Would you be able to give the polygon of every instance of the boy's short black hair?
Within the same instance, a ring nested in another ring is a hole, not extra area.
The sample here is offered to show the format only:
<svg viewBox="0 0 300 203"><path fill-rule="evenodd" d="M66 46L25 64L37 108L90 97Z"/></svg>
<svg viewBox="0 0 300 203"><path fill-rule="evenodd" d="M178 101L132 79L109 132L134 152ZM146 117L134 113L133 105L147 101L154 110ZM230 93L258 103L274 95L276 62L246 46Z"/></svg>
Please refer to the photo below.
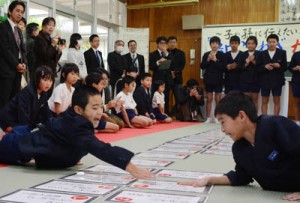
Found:
<svg viewBox="0 0 300 203"><path fill-rule="evenodd" d="M128 44L127 44L129 48L130 43L135 42L133 43L137 44L136 40L132 40L128 41Z"/></svg>
<svg viewBox="0 0 300 203"><path fill-rule="evenodd" d="M156 44L158 44L162 41L164 41L166 44L168 41L168 40L165 36L161 36L156 39Z"/></svg>
<svg viewBox="0 0 300 203"><path fill-rule="evenodd" d="M256 37L254 36L249 36L246 41L246 45L248 42L248 41L253 40L256 45L258 44L258 41Z"/></svg>
<svg viewBox="0 0 300 203"><path fill-rule="evenodd" d="M91 96L100 95L100 93L96 88L85 85L83 85L78 87L77 87L74 92L72 96L72 107L73 109L76 105L82 108L83 110L86 107L89 101L89 97Z"/></svg>
<svg viewBox="0 0 300 203"><path fill-rule="evenodd" d="M48 79L52 80L53 84L51 85L53 86L55 80L54 75L54 74L51 68L47 66L42 66L38 67L35 71L34 76L32 82L32 84L37 91L41 78L42 79Z"/></svg>
<svg viewBox="0 0 300 203"><path fill-rule="evenodd" d="M47 25L51 22L55 23L54 24L54 26L56 26L56 22L54 18L52 17L45 17L47 18L43 19L42 24L42 26L46 26Z"/></svg>
<svg viewBox="0 0 300 203"><path fill-rule="evenodd" d="M95 85L99 84L100 81L104 79L103 78L101 74L96 72L91 72L93 73L88 74L85 79L85 84L88 86L92 86L93 84L97 84Z"/></svg>
<svg viewBox="0 0 300 203"><path fill-rule="evenodd" d="M74 63L66 63L62 68L61 72L60 83L66 82L65 81L69 73L72 72L79 73L79 69L77 65Z"/></svg>
<svg viewBox="0 0 300 203"><path fill-rule="evenodd" d="M253 101L251 97L241 92L233 91L228 94L223 98L220 101L217 105L214 112L215 116L218 115L223 114L227 115L233 119L235 119L238 115L240 111L244 111L250 120L250 121L254 123L256 122L258 117L257 114L257 110Z"/></svg>
<svg viewBox="0 0 300 203"><path fill-rule="evenodd" d="M145 73L141 75L141 80L143 80L147 78L147 77L151 77L152 79L152 75L149 73Z"/></svg>
<svg viewBox="0 0 300 203"><path fill-rule="evenodd" d="M230 43L234 42L238 42L239 45L240 43L240 38L237 36L235 35L230 38Z"/></svg>
<svg viewBox="0 0 300 203"><path fill-rule="evenodd" d="M217 42L220 46L221 42L221 41L219 37L215 36L214 36L210 38L210 44L211 44L215 42Z"/></svg>
<svg viewBox="0 0 300 203"><path fill-rule="evenodd" d="M121 83L122 81L122 88L125 88L125 84L129 85L130 84L136 80L132 77L127 75L128 76L123 77Z"/></svg>
<svg viewBox="0 0 300 203"><path fill-rule="evenodd" d="M187 81L186 86L190 88L193 88L195 86L199 86L199 82L195 79L191 79Z"/></svg>
<svg viewBox="0 0 300 203"><path fill-rule="evenodd" d="M279 38L278 35L274 34L270 34L267 38L267 43L269 39L274 39L278 42L279 42Z"/></svg>
<svg viewBox="0 0 300 203"><path fill-rule="evenodd" d="M110 76L110 75L108 71L102 68L99 69L97 69L97 72L101 74L102 76L102 74L106 74L109 80Z"/></svg>
<svg viewBox="0 0 300 203"><path fill-rule="evenodd" d="M154 92L158 91L159 87L160 86L166 83L162 80L157 80L153 82L153 92Z"/></svg>
<svg viewBox="0 0 300 203"><path fill-rule="evenodd" d="M137 67L133 66L128 67L125 71L127 73L125 74L132 72L136 72L137 74L138 70Z"/></svg>
<svg viewBox="0 0 300 203"><path fill-rule="evenodd" d="M25 13L25 11L26 7L24 2L23 1L15 0L16 1L12 1L9 6L8 9L10 12L14 12L12 11L19 5L23 7ZM10 15L10 14L8 13L7 15L9 19Z"/></svg>
<svg viewBox="0 0 300 203"><path fill-rule="evenodd" d="M171 40L175 40L177 43L177 38L174 36L170 36L169 38L168 36L167 42L169 42Z"/></svg>
<svg viewBox="0 0 300 203"><path fill-rule="evenodd" d="M97 38L95 37L99 38L100 37L96 34L92 34L89 38L89 42L91 42L95 39L93 38Z"/></svg>

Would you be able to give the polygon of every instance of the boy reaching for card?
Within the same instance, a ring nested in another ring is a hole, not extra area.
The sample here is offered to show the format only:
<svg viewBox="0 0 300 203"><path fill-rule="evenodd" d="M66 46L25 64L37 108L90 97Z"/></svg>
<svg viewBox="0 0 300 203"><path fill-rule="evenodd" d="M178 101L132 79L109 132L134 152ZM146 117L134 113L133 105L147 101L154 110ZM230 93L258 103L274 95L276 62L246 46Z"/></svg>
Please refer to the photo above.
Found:
<svg viewBox="0 0 300 203"><path fill-rule="evenodd" d="M103 110L101 97L99 91L93 87L83 86L76 89L72 98L72 106L68 110L57 117L51 119L43 126L40 125L35 131L30 131L28 126L20 126L14 127L11 133L7 134L0 133L0 163L12 164L17 165L28 162L33 158L37 168L65 168L74 166L81 158L89 153L104 161L127 171L136 178L146 179L155 177L152 173L145 169L141 169L130 162L134 154L126 149L105 143L97 139L94 135L94 128L98 126Z"/></svg>
<svg viewBox="0 0 300 203"><path fill-rule="evenodd" d="M231 92L220 101L215 110L215 114L221 125L221 130L234 140L232 148L233 155L236 165L235 170L229 172L223 176L217 177L208 177L198 180L187 182L181 182L180 184L197 186L212 185L230 185L235 186L246 185L250 183L255 179L263 189L268 190L293 192L300 191L300 157L300 127L292 121L282 116L269 116L263 115L258 117L255 105L250 97L238 92ZM283 197L283 199L291 200L300 199L300 193L296 193Z"/></svg>

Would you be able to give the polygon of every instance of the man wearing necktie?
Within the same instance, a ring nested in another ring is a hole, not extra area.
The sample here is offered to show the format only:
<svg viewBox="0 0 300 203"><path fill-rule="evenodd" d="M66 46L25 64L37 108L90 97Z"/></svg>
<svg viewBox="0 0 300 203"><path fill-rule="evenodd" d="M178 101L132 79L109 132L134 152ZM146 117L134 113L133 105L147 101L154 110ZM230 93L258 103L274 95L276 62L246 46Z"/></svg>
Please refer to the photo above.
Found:
<svg viewBox="0 0 300 203"><path fill-rule="evenodd" d="M104 62L102 57L102 53L98 50L98 48L100 44L100 38L98 35L95 34L91 35L89 39L91 47L91 48L84 52L85 61L86 63L88 75L89 74L93 72L99 72L99 70L104 69Z"/></svg>
<svg viewBox="0 0 300 203"><path fill-rule="evenodd" d="M163 80L165 83L165 92L164 90L165 98L165 113L169 115L170 113L169 105L170 89L172 88L173 84L173 79L171 73L171 68L165 69L160 69L160 65L167 61L168 60L172 60L172 54L169 53L167 49L167 39L165 36L161 36L156 39L157 46L157 50L149 54L149 66L151 71L152 69L153 73L153 83L158 80ZM172 62L171 65L172 67Z"/></svg>
<svg viewBox="0 0 300 203"><path fill-rule="evenodd" d="M125 59L127 64L127 68L129 68L132 66L136 67L138 71L138 74L136 80L137 87L140 86L141 82L140 83L141 77L141 76L145 74L145 63L144 56L136 52L137 48L137 42L134 40L130 40L128 43L128 45L129 53L128 53L123 56Z"/></svg>
<svg viewBox="0 0 300 203"><path fill-rule="evenodd" d="M14 97L20 90L21 86L21 75L26 71L25 58L25 50L23 42L23 38L21 30L17 26L24 14L25 10L25 4L20 1L14 1L9 5L8 12L8 19L4 23L0 24L0 65L1 63L0 72L0 108L1 108L8 103L10 99Z"/></svg>

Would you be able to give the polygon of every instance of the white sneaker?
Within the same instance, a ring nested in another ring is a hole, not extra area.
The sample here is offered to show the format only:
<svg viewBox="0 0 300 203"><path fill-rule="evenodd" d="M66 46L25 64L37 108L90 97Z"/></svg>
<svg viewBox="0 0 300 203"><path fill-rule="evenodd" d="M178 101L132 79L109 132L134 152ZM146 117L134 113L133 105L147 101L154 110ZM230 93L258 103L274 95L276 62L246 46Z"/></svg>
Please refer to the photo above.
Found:
<svg viewBox="0 0 300 203"><path fill-rule="evenodd" d="M206 121L203 123L211 123L211 121L212 121L210 117L208 117Z"/></svg>

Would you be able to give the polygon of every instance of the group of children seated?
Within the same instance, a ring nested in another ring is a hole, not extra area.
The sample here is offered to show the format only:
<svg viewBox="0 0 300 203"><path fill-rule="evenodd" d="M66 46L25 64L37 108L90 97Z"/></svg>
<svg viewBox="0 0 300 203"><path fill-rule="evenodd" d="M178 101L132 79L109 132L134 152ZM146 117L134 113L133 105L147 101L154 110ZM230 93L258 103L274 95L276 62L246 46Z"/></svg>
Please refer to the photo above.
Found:
<svg viewBox="0 0 300 203"><path fill-rule="evenodd" d="M85 80L85 85L93 87L101 94L102 98L104 112L98 126L94 129L98 132L116 132L124 127L135 128L142 128L151 126L157 122L166 123L172 122L172 120L168 115L164 113L164 91L165 85L163 81L155 81L152 89L152 78L151 74L147 73L141 76L141 86L136 88L136 84L135 80L137 69L130 69L126 70L126 75L118 81L116 86L120 88L117 92L114 99L111 98L110 90L108 86L109 82L109 73L103 69L98 72L94 72L88 75ZM51 117L55 117L68 109L71 105L71 100L75 89L79 86L78 81L79 70L76 64L68 63L63 66L61 71L60 84L53 89L54 80L54 76L51 69L45 66L40 67L36 70L34 80L17 95L4 107L0 111L0 127L3 131L10 132L13 127L19 125L34 125L40 123L44 123Z"/></svg>

